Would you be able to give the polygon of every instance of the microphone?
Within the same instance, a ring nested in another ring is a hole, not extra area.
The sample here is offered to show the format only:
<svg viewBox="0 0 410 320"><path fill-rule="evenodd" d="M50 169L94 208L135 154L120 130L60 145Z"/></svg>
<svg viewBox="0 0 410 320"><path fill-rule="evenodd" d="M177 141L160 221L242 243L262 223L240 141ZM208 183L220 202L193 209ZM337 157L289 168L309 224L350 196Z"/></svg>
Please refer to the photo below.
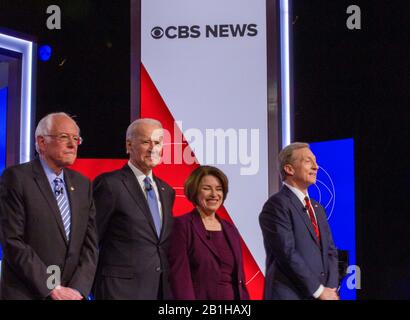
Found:
<svg viewBox="0 0 410 320"><path fill-rule="evenodd" d="M64 190L63 187L59 187L61 188L55 188L55 190L54 191L56 196L58 196L63 193Z"/></svg>

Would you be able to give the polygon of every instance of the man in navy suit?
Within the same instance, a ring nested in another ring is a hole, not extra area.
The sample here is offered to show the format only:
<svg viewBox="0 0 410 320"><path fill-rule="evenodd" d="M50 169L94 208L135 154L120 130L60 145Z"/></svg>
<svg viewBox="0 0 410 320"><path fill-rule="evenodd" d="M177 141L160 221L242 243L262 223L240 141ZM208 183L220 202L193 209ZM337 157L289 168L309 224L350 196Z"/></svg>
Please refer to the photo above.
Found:
<svg viewBox="0 0 410 320"><path fill-rule="evenodd" d="M283 186L279 192L269 198L265 204L259 217L260 224L263 234L265 248L266 252L265 299L293 300L306 299L335 300L339 299L336 289L338 285L338 258L324 209L318 202L308 197L308 187L316 182L318 167L315 156L310 149L308 144L295 142L289 145L282 150L279 155L279 163L283 182Z"/></svg>
<svg viewBox="0 0 410 320"><path fill-rule="evenodd" d="M130 157L129 162L122 168L99 176L93 181L96 212L96 220L99 239L100 255L96 275L94 289L95 298L103 300L159 300L172 298L171 291L168 280L169 269L167 255L168 245L172 227L172 210L175 197L175 190L164 181L155 176L151 170L160 163L163 143L163 129L161 124L158 120L144 118L136 120L128 127L126 135L126 149Z"/></svg>

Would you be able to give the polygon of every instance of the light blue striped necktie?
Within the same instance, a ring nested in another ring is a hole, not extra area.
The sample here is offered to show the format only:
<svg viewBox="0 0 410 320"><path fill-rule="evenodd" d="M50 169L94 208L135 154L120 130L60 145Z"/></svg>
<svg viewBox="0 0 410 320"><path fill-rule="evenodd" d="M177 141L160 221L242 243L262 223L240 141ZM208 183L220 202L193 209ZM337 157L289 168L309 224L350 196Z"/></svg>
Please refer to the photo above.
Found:
<svg viewBox="0 0 410 320"><path fill-rule="evenodd" d="M158 237L160 236L161 228L161 219L159 210L157 197L150 178L146 177L144 180L144 185L146 192L147 196L147 200L154 223L155 227Z"/></svg>
<svg viewBox="0 0 410 320"><path fill-rule="evenodd" d="M54 182L54 191L59 209L62 217L63 224L67 238L68 241L70 238L70 231L71 219L70 208L68 200L64 190L65 190L63 180L60 178L55 178L53 182Z"/></svg>

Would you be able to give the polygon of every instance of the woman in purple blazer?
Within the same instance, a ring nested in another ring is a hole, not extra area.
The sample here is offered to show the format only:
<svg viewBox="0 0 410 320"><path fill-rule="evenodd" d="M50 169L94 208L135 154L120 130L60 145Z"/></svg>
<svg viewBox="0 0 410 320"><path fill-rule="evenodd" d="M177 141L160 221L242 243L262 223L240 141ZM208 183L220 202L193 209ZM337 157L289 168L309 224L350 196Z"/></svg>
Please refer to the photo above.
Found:
<svg viewBox="0 0 410 320"><path fill-rule="evenodd" d="M249 299L244 276L239 232L233 225L218 217L216 212L226 198L228 190L228 179L222 171L214 167L208 166L201 166L192 172L185 183L184 190L186 196L195 206L194 210L175 219L171 238L169 254L170 272L170 282L174 298L184 300L244 300Z"/></svg>

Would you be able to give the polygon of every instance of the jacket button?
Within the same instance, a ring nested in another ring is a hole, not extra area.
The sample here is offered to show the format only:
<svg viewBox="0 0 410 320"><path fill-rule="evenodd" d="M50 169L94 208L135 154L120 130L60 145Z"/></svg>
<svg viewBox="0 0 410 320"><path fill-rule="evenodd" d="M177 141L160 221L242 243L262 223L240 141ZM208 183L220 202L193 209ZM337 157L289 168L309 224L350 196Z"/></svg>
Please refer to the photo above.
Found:
<svg viewBox="0 0 410 320"><path fill-rule="evenodd" d="M239 280L239 284L242 284L244 282L241 280Z"/></svg>
<svg viewBox="0 0 410 320"><path fill-rule="evenodd" d="M161 268L160 267L156 267L155 270L156 272L160 272L161 270Z"/></svg>
<svg viewBox="0 0 410 320"><path fill-rule="evenodd" d="M325 273L323 272L321 272L321 276L325 276Z"/></svg>

